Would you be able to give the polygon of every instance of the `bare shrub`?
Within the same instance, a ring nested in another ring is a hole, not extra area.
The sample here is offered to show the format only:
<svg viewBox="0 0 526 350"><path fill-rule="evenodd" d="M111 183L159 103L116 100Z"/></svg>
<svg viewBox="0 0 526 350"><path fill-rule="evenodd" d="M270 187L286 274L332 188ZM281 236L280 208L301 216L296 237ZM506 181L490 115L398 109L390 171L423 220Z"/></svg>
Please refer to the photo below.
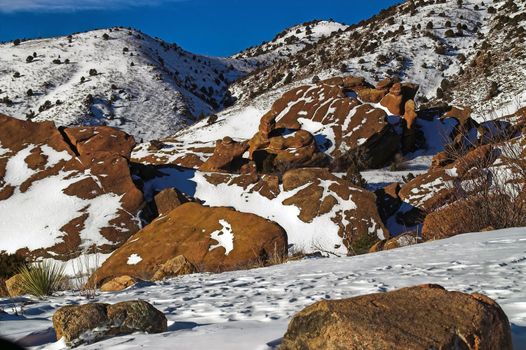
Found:
<svg viewBox="0 0 526 350"><path fill-rule="evenodd" d="M97 280L96 272L100 266L100 257L98 253L91 255L83 252L78 258L71 260L71 264L73 273L72 283L75 290L88 299L92 299L96 296L98 279Z"/></svg>
<svg viewBox="0 0 526 350"><path fill-rule="evenodd" d="M455 179L447 185L451 194L449 207L445 207L440 211L448 211L447 215L440 215L441 220L451 217L452 223L442 222L442 226L455 233L475 232L513 227L526 226L526 197L523 192L526 176L526 160L523 155L524 143L524 138L515 136L511 131L486 136L484 144L467 151L449 146L446 150L448 157L455 160L455 167L450 170Z"/></svg>

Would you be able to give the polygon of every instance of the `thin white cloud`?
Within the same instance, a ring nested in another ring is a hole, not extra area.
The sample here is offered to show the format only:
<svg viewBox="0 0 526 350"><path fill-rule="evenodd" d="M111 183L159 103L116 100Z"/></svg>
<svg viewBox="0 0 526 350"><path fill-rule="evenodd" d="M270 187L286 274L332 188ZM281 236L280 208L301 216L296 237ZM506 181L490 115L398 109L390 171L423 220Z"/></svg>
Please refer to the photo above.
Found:
<svg viewBox="0 0 526 350"><path fill-rule="evenodd" d="M56 12L71 11L94 10L122 8L146 6L155 6L163 4L161 3L188 1L189 0L0 0L0 12L8 13L19 12Z"/></svg>

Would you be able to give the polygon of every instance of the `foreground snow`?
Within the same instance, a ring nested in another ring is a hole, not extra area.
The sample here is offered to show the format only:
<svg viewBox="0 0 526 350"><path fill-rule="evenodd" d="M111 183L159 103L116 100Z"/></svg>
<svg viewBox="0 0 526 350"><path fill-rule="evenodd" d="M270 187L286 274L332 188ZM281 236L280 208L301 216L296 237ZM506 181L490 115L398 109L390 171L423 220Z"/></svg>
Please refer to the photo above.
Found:
<svg viewBox="0 0 526 350"><path fill-rule="evenodd" d="M169 321L169 332L156 335L136 334L108 339L85 347L89 349L126 349L145 348L170 349L270 349L276 346L285 332L290 318L301 309L317 300L345 298L368 293L381 292L423 283L438 283L449 289L471 293L481 292L497 300L506 313L512 326L515 349L526 349L526 236L526 227L483 233L474 233L396 250L355 257L305 260L267 268L216 274L196 274L154 284L144 284L119 293L101 293L96 301L112 303L125 300L142 299L150 302L165 313ZM56 309L67 304L84 303L83 299L74 294L69 293L46 301L30 303L23 307L23 316L14 316L14 309L30 299L0 300L0 305L8 314L0 314L0 335L45 349L59 349L63 347L62 342L54 342L51 318Z"/></svg>

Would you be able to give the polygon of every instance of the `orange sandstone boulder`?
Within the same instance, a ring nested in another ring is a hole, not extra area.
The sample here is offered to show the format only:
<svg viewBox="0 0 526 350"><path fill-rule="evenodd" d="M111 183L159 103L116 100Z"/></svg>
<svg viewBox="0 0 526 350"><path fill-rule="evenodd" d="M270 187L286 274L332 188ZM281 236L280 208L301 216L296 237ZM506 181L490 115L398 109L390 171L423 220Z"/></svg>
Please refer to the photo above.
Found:
<svg viewBox="0 0 526 350"><path fill-rule="evenodd" d="M206 207L196 203L185 203L164 216L157 219L145 227L114 252L94 274L100 283L122 275L148 280L155 278L163 278L159 274L169 274L167 262L181 255L200 271L209 271L213 272L243 268L256 261L264 261L276 254L282 256L287 254L287 235L279 225L253 214L241 213L229 208L221 207Z"/></svg>

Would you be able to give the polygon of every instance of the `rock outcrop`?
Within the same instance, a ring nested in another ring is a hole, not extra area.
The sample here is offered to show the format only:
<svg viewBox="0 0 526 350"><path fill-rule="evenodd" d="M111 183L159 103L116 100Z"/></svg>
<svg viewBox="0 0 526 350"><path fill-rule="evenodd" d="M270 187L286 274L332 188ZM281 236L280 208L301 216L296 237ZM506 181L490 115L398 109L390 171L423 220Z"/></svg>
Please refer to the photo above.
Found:
<svg viewBox="0 0 526 350"><path fill-rule="evenodd" d="M204 203L215 206L232 206L237 210L256 214L275 221L287 231L289 244L295 249L311 252L323 251L341 255L363 253L379 240L388 238L389 234L378 214L375 195L365 189L355 186L349 181L333 174L327 168L302 168L286 171L281 180L277 175L263 174L194 173L192 180L196 198ZM187 185L180 182L175 184L182 190ZM191 261L190 257L185 255Z"/></svg>
<svg viewBox="0 0 526 350"><path fill-rule="evenodd" d="M400 136L388 121L386 113L381 109L360 102L357 97L364 99L363 91L368 88L364 80L352 77L330 79L316 84L299 87L287 92L273 104L272 109L264 116L265 120L275 121L275 128L293 130L304 129L318 136L318 146L333 157L340 157L347 151L362 147L366 148L369 156L367 162L369 167L379 167L385 164L399 148Z"/></svg>
<svg viewBox="0 0 526 350"><path fill-rule="evenodd" d="M279 225L253 214L241 213L229 208L221 207L206 207L196 203L185 203L164 216L155 220L129 239L126 243L116 250L112 254L95 273L98 283L103 283L115 277L125 275L146 280L157 279L185 272L204 271L214 272L244 268L257 261L263 262L275 255L282 257L287 254L287 234ZM184 263L181 269L176 268L176 263L181 262L177 257L182 255L193 267Z"/></svg>
<svg viewBox="0 0 526 350"><path fill-rule="evenodd" d="M203 164L198 169L202 171L213 172L230 172L235 170L240 167L243 154L247 151L248 147L247 142L235 142L231 137L226 137L216 143L213 155ZM237 166L233 163L237 160Z"/></svg>
<svg viewBox="0 0 526 350"><path fill-rule="evenodd" d="M53 316L53 324L56 334L57 340L63 339L68 346L76 346L85 343L92 343L108 337L129 334L136 332L157 333L161 333L167 331L167 319L163 314L150 304L143 301L137 300L117 303L112 305L101 303L95 303L80 305L65 306L57 310Z"/></svg>
<svg viewBox="0 0 526 350"><path fill-rule="evenodd" d="M328 300L320 301L306 308L294 316L283 339L280 349L286 350L299 349L472 349L486 350L497 349L512 350L511 330L507 317L496 302L481 294L466 294L458 292L450 292L437 285L422 285L385 293L365 295L343 300Z"/></svg>
<svg viewBox="0 0 526 350"><path fill-rule="evenodd" d="M302 130L300 124L295 125L296 129L280 129L276 128L276 115L271 110L261 118L258 132L253 137L249 142L249 159L255 162L258 172L270 172L276 169L283 171L287 169L315 164L316 158L313 157L318 153L318 148L312 134L305 130Z"/></svg>
<svg viewBox="0 0 526 350"><path fill-rule="evenodd" d="M331 219L338 227L338 233L347 249L354 254L365 253L374 243L378 241L378 237L389 237L389 233L383 225L376 208L376 199L373 193L367 191L354 186L347 181L339 178L325 169L313 168L306 169L296 169L288 171L283 177L283 190L294 193L282 202L285 206L294 205L300 210L298 218L305 222L310 222L315 218L333 212ZM351 201L351 205L345 205L347 201Z"/></svg>
<svg viewBox="0 0 526 350"><path fill-rule="evenodd" d="M109 252L122 243L140 228L137 215L143 203L143 195L136 187L131 178L128 159L134 144L133 138L122 132L106 127L56 128L52 122L36 123L14 119L0 114L0 214L0 248L13 253L17 251L23 254L38 257L70 258L82 250L95 248L103 252Z"/></svg>

